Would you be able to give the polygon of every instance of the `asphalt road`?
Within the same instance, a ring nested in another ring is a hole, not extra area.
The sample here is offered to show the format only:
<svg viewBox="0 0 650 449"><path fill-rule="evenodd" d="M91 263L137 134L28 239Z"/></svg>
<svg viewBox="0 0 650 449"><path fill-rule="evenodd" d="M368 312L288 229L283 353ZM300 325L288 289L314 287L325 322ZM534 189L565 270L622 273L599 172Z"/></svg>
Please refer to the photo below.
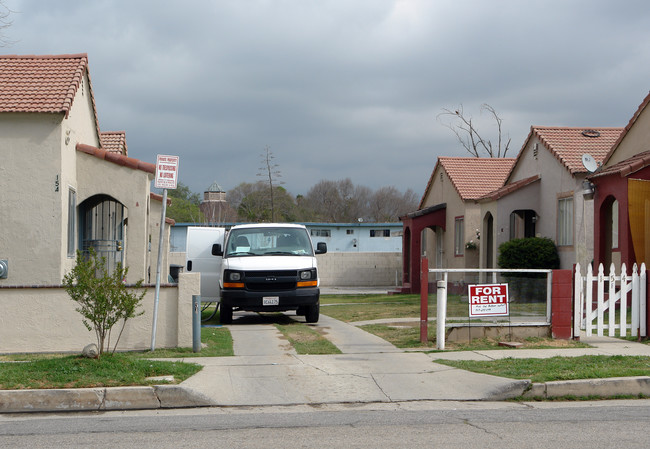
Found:
<svg viewBox="0 0 650 449"><path fill-rule="evenodd" d="M81 447L106 448L127 447L150 448L218 447L275 448L338 448L418 448L422 447L505 448L561 447L566 448L650 448L650 400L562 403L416 402L384 404L356 404L314 407L306 406L284 407L247 407L122 412L0 415L0 447L26 448Z"/></svg>

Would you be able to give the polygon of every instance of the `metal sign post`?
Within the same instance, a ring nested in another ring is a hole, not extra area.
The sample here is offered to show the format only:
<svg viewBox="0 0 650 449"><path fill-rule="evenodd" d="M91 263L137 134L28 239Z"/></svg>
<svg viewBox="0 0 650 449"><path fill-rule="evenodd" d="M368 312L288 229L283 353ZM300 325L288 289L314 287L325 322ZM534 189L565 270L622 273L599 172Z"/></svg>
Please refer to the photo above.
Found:
<svg viewBox="0 0 650 449"><path fill-rule="evenodd" d="M178 156L157 155L157 159L156 168L155 187L163 189L162 207L160 226L156 279L151 343L151 351L155 350L158 310L160 287L161 270L162 262L164 233L167 199L167 188L175 189L177 186L177 179L179 160Z"/></svg>

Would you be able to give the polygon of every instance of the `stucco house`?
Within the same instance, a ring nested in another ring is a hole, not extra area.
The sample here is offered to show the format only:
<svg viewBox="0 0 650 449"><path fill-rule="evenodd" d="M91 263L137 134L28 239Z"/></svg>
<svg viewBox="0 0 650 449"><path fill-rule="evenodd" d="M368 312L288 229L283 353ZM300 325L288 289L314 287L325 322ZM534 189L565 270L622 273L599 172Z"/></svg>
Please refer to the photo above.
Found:
<svg viewBox="0 0 650 449"><path fill-rule="evenodd" d="M129 157L124 132L100 132L86 54L46 56L0 56L0 205L3 212L0 216L0 259L5 260L8 267L5 278L0 279L0 286L60 285L64 274L74 266L76 250L93 248L106 257L110 265L120 262L129 267L127 283L140 279L150 282L156 271L158 233L160 228L161 197L150 192L155 166ZM164 255L168 253L169 221L164 228L166 234Z"/></svg>
<svg viewBox="0 0 650 449"><path fill-rule="evenodd" d="M633 264L650 263L650 143L650 111L648 107L650 100L650 93L640 105L604 159L602 167L588 177L594 192L594 261L596 265L603 263L607 273L612 262L618 273L622 262L626 264L629 273Z"/></svg>
<svg viewBox="0 0 650 449"><path fill-rule="evenodd" d="M498 248L500 244L511 239L536 236L551 238L557 246L562 269L571 269L576 262L583 264L591 262L593 255L593 200L589 192L584 192L584 183L589 172L582 163L582 155L589 154L596 164L601 164L620 135L623 128L602 128L548 127L533 126L515 161L503 187L492 192L479 199L482 242L480 248L480 268L497 267Z"/></svg>
<svg viewBox="0 0 650 449"><path fill-rule="evenodd" d="M420 259L423 254L427 256L430 268L479 268L480 233L482 216L481 205L476 201L485 195L502 187L516 159L510 158L439 157L428 182L417 211L400 218L403 224L403 267L402 292L420 292Z"/></svg>

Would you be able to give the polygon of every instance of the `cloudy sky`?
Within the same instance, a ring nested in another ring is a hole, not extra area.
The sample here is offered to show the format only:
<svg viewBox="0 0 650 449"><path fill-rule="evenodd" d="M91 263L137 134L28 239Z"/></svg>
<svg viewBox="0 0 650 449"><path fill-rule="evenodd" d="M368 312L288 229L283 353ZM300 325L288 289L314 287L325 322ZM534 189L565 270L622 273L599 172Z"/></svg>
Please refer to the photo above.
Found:
<svg viewBox="0 0 650 449"><path fill-rule="evenodd" d="M153 163L157 154L180 155L180 180L196 192L202 192L215 180L227 191L242 182L256 182L263 151L268 145L281 172L285 188L294 195L305 194L317 181L350 178L354 183L376 189L385 185L422 193L438 156L468 156L438 117L444 108L456 109L460 104L489 135L493 128L479 107L486 102L497 110L512 141L511 156L516 156L532 126L624 126L650 89L650 8L645 0L540 0L174 0L2 0L13 12L13 24L4 32L13 43L0 49L3 54L46 54L87 53L101 130L126 132L129 155Z"/></svg>

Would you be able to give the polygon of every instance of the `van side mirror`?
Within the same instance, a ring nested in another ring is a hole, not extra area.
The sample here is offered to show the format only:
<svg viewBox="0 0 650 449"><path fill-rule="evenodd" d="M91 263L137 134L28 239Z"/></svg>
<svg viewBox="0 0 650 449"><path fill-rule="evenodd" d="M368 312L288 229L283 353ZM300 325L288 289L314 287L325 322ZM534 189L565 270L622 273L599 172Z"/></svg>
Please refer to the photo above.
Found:
<svg viewBox="0 0 650 449"><path fill-rule="evenodd" d="M216 243L218 244L212 244L212 249L211 254L214 256L223 256L223 252L221 244Z"/></svg>
<svg viewBox="0 0 650 449"><path fill-rule="evenodd" d="M327 244L324 242L319 242L317 243L317 247L315 253L316 254L323 254L327 253Z"/></svg>

